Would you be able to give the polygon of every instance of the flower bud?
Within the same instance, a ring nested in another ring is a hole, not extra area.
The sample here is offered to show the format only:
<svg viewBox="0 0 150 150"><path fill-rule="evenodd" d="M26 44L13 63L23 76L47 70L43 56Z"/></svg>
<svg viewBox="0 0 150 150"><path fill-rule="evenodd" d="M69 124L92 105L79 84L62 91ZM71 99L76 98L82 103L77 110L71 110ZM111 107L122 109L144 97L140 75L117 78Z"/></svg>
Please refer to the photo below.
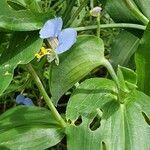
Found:
<svg viewBox="0 0 150 150"><path fill-rule="evenodd" d="M102 8L97 6L98 7L95 7L92 9L90 11L91 16L97 17L101 12Z"/></svg>

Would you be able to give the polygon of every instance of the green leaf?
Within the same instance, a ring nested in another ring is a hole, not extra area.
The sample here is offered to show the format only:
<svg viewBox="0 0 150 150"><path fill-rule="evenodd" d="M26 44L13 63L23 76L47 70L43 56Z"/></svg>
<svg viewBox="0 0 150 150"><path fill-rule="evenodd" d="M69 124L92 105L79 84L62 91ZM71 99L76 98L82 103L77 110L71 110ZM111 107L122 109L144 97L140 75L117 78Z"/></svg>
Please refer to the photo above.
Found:
<svg viewBox="0 0 150 150"><path fill-rule="evenodd" d="M126 5L123 0L107 0L106 5L105 3L105 8L106 10L116 23L117 22L137 22L137 20L133 14L132 16L132 14L128 8L127 9Z"/></svg>
<svg viewBox="0 0 150 150"><path fill-rule="evenodd" d="M115 41L111 44L110 59L111 64L112 62L113 67L117 68L118 65L124 66L128 66L128 64L130 60L131 57L137 49L139 44L139 40L140 41L138 37L126 31L121 31L118 36L113 40Z"/></svg>
<svg viewBox="0 0 150 150"><path fill-rule="evenodd" d="M57 104L58 101L61 96L77 82L81 80L84 77L92 70L97 67L101 65L104 59L104 45L102 40L94 36L79 36L76 43L70 50L63 54L59 57L60 61L60 62L59 66L58 66L54 64L52 65L50 75L50 88L52 96L52 98L55 104Z"/></svg>
<svg viewBox="0 0 150 150"><path fill-rule="evenodd" d="M112 150L142 150L140 149L149 150L150 148L149 142L150 136L150 127L149 129L150 121L149 119L150 115L150 98L141 92L135 90L128 94L126 98L124 104L120 104L117 100L116 92L116 88L113 82L107 79L94 78L85 81L79 85L73 94L69 101L67 108L66 116L67 120L70 120L71 124L67 126L66 130L67 138L68 136L67 142L68 150L74 150L78 149L87 150L105 150L103 149ZM97 122L95 119L96 117L100 119ZM80 119L77 120L78 116ZM95 128L93 128L95 124Z"/></svg>
<svg viewBox="0 0 150 150"><path fill-rule="evenodd" d="M150 66L150 43L149 45L150 37L150 23L149 23L146 30L145 31L145 32L140 42L140 44L137 51L135 56L136 66L136 70L138 77L138 85L139 89L148 95L150 95L150 68L149 70Z"/></svg>
<svg viewBox="0 0 150 150"><path fill-rule="evenodd" d="M53 17L54 17L54 13L52 11L46 12L48 13L43 13L33 12L29 10L22 10L16 11L11 8L8 4L6 0L0 0L0 6L2 6L0 10L0 29L3 30L23 31L27 31L36 30L40 29L47 20Z"/></svg>
<svg viewBox="0 0 150 150"><path fill-rule="evenodd" d="M103 104L108 102L111 101L116 98L115 95L117 94L117 90L114 82L110 80L106 79L105 79L94 78L86 80L79 85L71 97L69 101L67 106L66 117L68 119L70 119L74 121L78 118L78 116L82 115L82 116L86 115L87 116L98 108L100 104ZM92 102L91 100L92 98Z"/></svg>
<svg viewBox="0 0 150 150"><path fill-rule="evenodd" d="M9 0L7 2L11 8L17 11L22 10L26 10L26 6L25 6L23 1Z"/></svg>
<svg viewBox="0 0 150 150"><path fill-rule="evenodd" d="M7 3L10 2L11 2L15 3L24 7L26 6L25 0L8 0Z"/></svg>
<svg viewBox="0 0 150 150"><path fill-rule="evenodd" d="M149 8L150 4L150 0L134 0L134 1L136 4L140 9L144 15L148 18L150 18L150 9Z"/></svg>
<svg viewBox="0 0 150 150"><path fill-rule="evenodd" d="M15 68L16 68L18 64L25 64L29 63L33 58L34 60L35 55L39 50L41 48L42 44L43 41L40 39L38 34L34 33L34 34L32 33L28 35L25 35L21 32L14 34L12 42L10 43L10 47L6 50L5 50L0 58L0 85L1 83L0 92L0 96L8 86L10 83L13 77L13 73Z"/></svg>
<svg viewBox="0 0 150 150"><path fill-rule="evenodd" d="M120 66L118 66L117 73L118 78L121 86L122 86L122 89L126 89L127 91L130 90L134 90L132 89L137 88L137 74L132 70L131 69Z"/></svg>
<svg viewBox="0 0 150 150"><path fill-rule="evenodd" d="M62 16L64 25L66 25L69 20L71 17L71 12L76 2L76 0L66 0L66 7L64 12Z"/></svg>
<svg viewBox="0 0 150 150"><path fill-rule="evenodd" d="M125 0L107 0L107 2L105 2L105 8L109 14L113 19L116 22L138 22L138 20L136 18L127 7L124 1ZM149 7L150 5L150 0L134 0L135 4L137 4L138 9L142 11L143 14L149 18L150 18L150 11ZM105 0L98 0L103 2Z"/></svg>
<svg viewBox="0 0 150 150"><path fill-rule="evenodd" d="M17 150L23 149L34 150L32 149L40 150L45 149L57 144L64 136L63 130L58 126L58 124L52 116L50 112L50 111L47 110L42 108L34 107L18 106L18 107L11 109L0 116L0 149L4 149Z"/></svg>

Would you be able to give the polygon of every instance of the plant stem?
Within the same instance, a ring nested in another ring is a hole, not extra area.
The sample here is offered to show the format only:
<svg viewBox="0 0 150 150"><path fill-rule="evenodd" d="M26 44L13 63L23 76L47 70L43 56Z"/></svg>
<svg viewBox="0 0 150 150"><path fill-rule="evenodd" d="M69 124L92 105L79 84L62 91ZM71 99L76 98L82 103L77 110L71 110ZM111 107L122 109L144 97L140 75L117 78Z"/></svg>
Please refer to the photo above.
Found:
<svg viewBox="0 0 150 150"><path fill-rule="evenodd" d="M79 14L86 5L87 4L87 0L83 0L81 4L74 14L73 15L71 19L70 19L66 25L67 26L71 25L72 23L76 18L76 16L77 18Z"/></svg>
<svg viewBox="0 0 150 150"><path fill-rule="evenodd" d="M91 10L94 6L94 0L90 0L90 4Z"/></svg>
<svg viewBox="0 0 150 150"><path fill-rule="evenodd" d="M149 20L142 14L134 3L130 0L124 0L124 2L125 2L127 7L129 8L127 9L131 9L130 10L135 16L136 17L142 22L146 25L148 24Z"/></svg>
<svg viewBox="0 0 150 150"><path fill-rule="evenodd" d="M110 24L101 24L100 27L103 28L133 28L141 30L145 30L146 28L147 27L142 25L136 24L122 23L114 23ZM91 26L80 27L74 28L76 31L81 31L88 30L97 29L97 25L93 25Z"/></svg>
<svg viewBox="0 0 150 150"><path fill-rule="evenodd" d="M51 100L45 90L43 86L41 81L33 68L31 64L27 64L26 67L31 75L40 92L44 99L51 111L56 120L59 122L62 127L65 127L66 125L65 121L63 119L60 114L59 114L57 110L53 104Z"/></svg>
<svg viewBox="0 0 150 150"><path fill-rule="evenodd" d="M112 66L108 60L106 58L103 63L104 66L106 67L112 78L116 84L118 88L119 89L120 89L120 85L119 80Z"/></svg>
<svg viewBox="0 0 150 150"><path fill-rule="evenodd" d="M100 37L100 27L101 29L100 22L100 13L98 13L97 20L97 37Z"/></svg>
<svg viewBox="0 0 150 150"><path fill-rule="evenodd" d="M126 96L128 93L128 91L126 91L123 89L122 88L121 83L120 85L119 79L114 70L112 66L108 60L106 58L103 63L103 66L105 66L110 74L112 78L116 84L118 91L118 99L119 103L123 104L125 101L124 100Z"/></svg>

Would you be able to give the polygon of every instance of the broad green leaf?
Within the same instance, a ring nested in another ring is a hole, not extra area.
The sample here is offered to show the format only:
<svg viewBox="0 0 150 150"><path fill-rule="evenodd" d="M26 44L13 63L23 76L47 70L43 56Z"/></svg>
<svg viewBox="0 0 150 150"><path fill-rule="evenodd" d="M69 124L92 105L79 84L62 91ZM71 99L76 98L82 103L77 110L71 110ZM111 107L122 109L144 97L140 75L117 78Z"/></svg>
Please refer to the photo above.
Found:
<svg viewBox="0 0 150 150"><path fill-rule="evenodd" d="M116 22L138 22L138 20L136 18L127 7L125 3L124 4L124 0L107 0L107 2L105 2L105 8L109 14L114 20ZM150 10L149 8L150 4L150 0L134 0L134 3L137 4L138 9L146 16L149 18L150 18ZM105 1L103 0L98 0L103 2Z"/></svg>
<svg viewBox="0 0 150 150"><path fill-rule="evenodd" d="M132 16L132 14L128 8L127 9L126 5L123 0L107 0L106 5L105 3L105 8L106 10L113 19L115 22L137 22L137 20L133 14Z"/></svg>
<svg viewBox="0 0 150 150"><path fill-rule="evenodd" d="M19 149L30 150L34 150L32 149L40 150L45 149L57 144L64 136L63 130L60 128L58 124L52 116L50 112L50 111L47 110L42 108L34 107L19 106L17 107L9 110L0 116L0 149L21 150Z"/></svg>
<svg viewBox="0 0 150 150"><path fill-rule="evenodd" d="M54 15L52 11L45 13L31 12L33 11L27 10L22 10L16 11L11 8L8 4L6 0L0 0L0 7L1 5L0 14L0 29L3 30L23 31L37 30L41 28L44 23L49 19L53 17L54 17Z"/></svg>
<svg viewBox="0 0 150 150"><path fill-rule="evenodd" d="M134 0L134 1L136 4L140 9L144 15L148 18L150 18L150 9L149 8L150 4L150 0Z"/></svg>
<svg viewBox="0 0 150 150"><path fill-rule="evenodd" d="M136 70L138 77L138 85L139 89L148 95L150 95L150 42L149 44L150 38L150 23L149 23L145 32L142 39L141 38L140 44L137 51L135 56L136 66Z"/></svg>
<svg viewBox="0 0 150 150"><path fill-rule="evenodd" d="M98 107L99 109L99 105L104 104L115 99L116 99L117 90L113 81L106 79L93 78L91 79L86 80L79 85L71 97L68 103L67 108L66 114L66 118L75 121L80 115L84 116L85 115L87 116L93 112L95 112ZM92 102L91 100L92 98Z"/></svg>
<svg viewBox="0 0 150 150"><path fill-rule="evenodd" d="M52 65L50 75L50 88L52 96L52 98L55 104L57 104L58 101L61 96L77 82L83 78L85 76L92 70L97 67L101 65L104 59L104 45L102 40L94 36L90 36L86 35L88 36L82 36L78 37L76 44L68 51L60 56L59 59L60 59L60 63L59 66L58 66L54 64Z"/></svg>
<svg viewBox="0 0 150 150"><path fill-rule="evenodd" d="M128 66L128 64L132 55L134 54L138 47L139 43L139 41L140 41L138 37L126 31L121 31L117 37L116 37L111 45L110 56L110 61L115 68L117 68L118 65L124 66Z"/></svg>
<svg viewBox="0 0 150 150"><path fill-rule="evenodd" d="M125 103L121 104L117 101L116 92L116 88L113 82L107 79L94 78L85 81L79 85L75 91L70 99L67 107L66 118L71 121L71 124L67 126L66 130L67 138L67 142L68 150L77 150L75 149L90 150L141 150L141 149L148 150L150 149L149 141L150 137L150 130L149 126L150 124L149 120L150 114L150 98L143 93L135 90L130 93L125 99ZM95 121L93 121L98 114L99 121L95 122L100 124L93 130L91 124ZM78 117L82 118L81 124L78 123L78 125L75 124Z"/></svg>
<svg viewBox="0 0 150 150"><path fill-rule="evenodd" d="M29 63L32 59L34 59L36 53L38 52L42 45L42 40L40 39L38 34L32 33L26 36L21 32L20 33L16 33L13 37L13 41L10 43L10 47L6 50L5 50L0 58L0 96L8 86L10 83L13 77L13 73L15 68L16 68L18 64L25 64Z"/></svg>

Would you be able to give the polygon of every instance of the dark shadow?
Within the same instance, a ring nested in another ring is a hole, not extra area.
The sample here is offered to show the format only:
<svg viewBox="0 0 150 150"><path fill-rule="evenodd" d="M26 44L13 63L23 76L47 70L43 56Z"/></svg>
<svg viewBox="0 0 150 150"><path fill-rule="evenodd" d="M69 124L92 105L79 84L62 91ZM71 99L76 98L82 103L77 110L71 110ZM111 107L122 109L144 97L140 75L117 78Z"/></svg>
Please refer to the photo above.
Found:
<svg viewBox="0 0 150 150"><path fill-rule="evenodd" d="M16 3L9 0L7 0L8 5L13 9L17 11L22 10L26 10L25 6L24 8L23 5L20 5Z"/></svg>
<svg viewBox="0 0 150 150"><path fill-rule="evenodd" d="M103 140L102 143L102 150L106 150L106 144Z"/></svg>
<svg viewBox="0 0 150 150"><path fill-rule="evenodd" d="M94 118L90 124L89 128L93 131L97 130L101 125L101 119L98 115L95 117Z"/></svg>
<svg viewBox="0 0 150 150"><path fill-rule="evenodd" d="M150 126L150 120L148 116L147 117L146 113L142 112L142 114L147 124Z"/></svg>
<svg viewBox="0 0 150 150"><path fill-rule="evenodd" d="M82 123L82 119L81 115L80 115L77 120L76 120L74 124L77 126L78 126Z"/></svg>
<svg viewBox="0 0 150 150"><path fill-rule="evenodd" d="M0 146L0 150L10 150L10 149L4 146Z"/></svg>

